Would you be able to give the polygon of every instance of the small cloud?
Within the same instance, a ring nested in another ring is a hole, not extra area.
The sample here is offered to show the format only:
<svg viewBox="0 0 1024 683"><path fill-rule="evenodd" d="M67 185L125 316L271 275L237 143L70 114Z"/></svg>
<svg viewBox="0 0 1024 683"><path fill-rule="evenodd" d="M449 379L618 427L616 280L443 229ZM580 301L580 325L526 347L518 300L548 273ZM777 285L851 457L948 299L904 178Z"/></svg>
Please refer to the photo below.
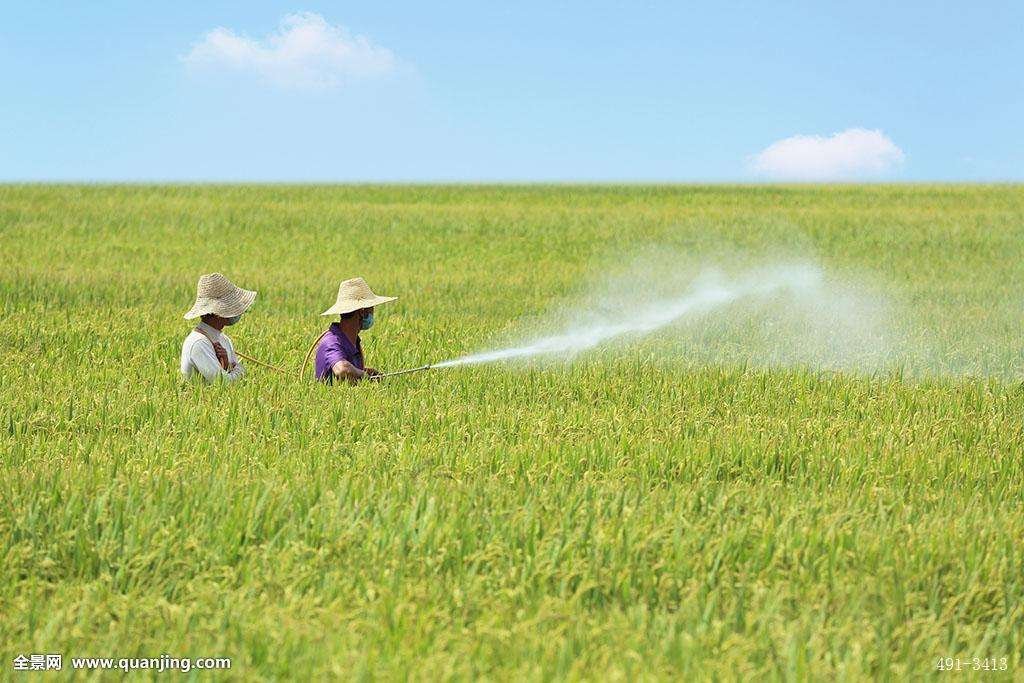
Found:
<svg viewBox="0 0 1024 683"><path fill-rule="evenodd" d="M320 15L313 13L298 13L285 15L276 32L259 41L225 28L216 28L204 36L182 60L191 67L253 73L273 84L282 87L321 89L334 88L352 81L385 76L396 70L398 61L390 50L374 45L367 37L351 35L344 27L331 25Z"/></svg>
<svg viewBox="0 0 1024 683"><path fill-rule="evenodd" d="M779 179L802 180L826 180L876 176L884 174L898 167L905 158L903 151L887 136L879 130L868 130L861 128L851 128L828 137L797 135L777 141L749 159L749 167L755 173Z"/></svg>

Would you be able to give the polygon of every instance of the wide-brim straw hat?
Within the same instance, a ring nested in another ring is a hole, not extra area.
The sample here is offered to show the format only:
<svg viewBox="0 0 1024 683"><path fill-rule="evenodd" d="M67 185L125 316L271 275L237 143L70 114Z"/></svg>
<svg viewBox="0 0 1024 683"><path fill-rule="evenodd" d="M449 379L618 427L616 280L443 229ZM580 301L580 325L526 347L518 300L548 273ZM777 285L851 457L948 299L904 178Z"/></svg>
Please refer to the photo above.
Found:
<svg viewBox="0 0 1024 683"><path fill-rule="evenodd" d="M362 278L358 277L341 282L335 304L320 315L326 316L331 315L341 315L362 309L371 307L396 300L398 297L379 296L374 293Z"/></svg>
<svg viewBox="0 0 1024 683"><path fill-rule="evenodd" d="M198 282L196 299L191 309L184 315L184 319L193 319L208 314L212 314L227 318L240 315L250 308L256 297L257 292L243 289L236 286L220 273L212 273L201 276Z"/></svg>

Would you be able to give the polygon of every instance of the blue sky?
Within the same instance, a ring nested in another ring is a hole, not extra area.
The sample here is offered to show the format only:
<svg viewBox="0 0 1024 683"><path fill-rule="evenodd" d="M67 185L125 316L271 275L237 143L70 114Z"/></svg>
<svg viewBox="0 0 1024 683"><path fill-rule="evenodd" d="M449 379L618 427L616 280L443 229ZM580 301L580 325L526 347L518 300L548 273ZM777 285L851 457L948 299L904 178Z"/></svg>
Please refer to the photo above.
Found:
<svg viewBox="0 0 1024 683"><path fill-rule="evenodd" d="M424 2L327 3L239 2L8 3L0 27L0 76L5 100L0 112L0 180L568 181L949 180L1021 180L1024 176L1024 39L1024 3L774 3Z"/></svg>

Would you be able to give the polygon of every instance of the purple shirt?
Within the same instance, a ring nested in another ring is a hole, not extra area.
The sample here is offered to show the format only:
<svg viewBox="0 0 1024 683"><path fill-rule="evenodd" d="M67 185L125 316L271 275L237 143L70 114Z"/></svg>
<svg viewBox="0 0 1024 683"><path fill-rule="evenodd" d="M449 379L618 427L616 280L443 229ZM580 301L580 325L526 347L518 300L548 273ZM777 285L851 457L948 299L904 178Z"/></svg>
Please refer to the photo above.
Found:
<svg viewBox="0 0 1024 683"><path fill-rule="evenodd" d="M364 370L364 364L361 343L358 337L354 346L341 329L339 323L333 323L328 331L319 344L315 359L315 373L318 380L333 382L332 366L342 360L346 360L359 369Z"/></svg>

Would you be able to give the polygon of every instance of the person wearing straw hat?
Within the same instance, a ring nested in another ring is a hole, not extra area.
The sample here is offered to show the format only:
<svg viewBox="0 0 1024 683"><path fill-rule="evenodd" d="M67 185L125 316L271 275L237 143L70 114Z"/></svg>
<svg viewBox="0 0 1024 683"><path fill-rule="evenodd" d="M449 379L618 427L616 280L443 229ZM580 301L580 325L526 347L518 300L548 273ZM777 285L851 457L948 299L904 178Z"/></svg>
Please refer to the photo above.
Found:
<svg viewBox="0 0 1024 683"><path fill-rule="evenodd" d="M241 289L219 273L201 275L198 282L196 300L192 307L183 317L188 320L200 319L199 324L185 339L182 347L180 369L183 376L187 379L199 374L207 384L215 381L234 382L244 375L245 369L237 356L231 339L222 331L224 327L236 324L244 312L250 308L258 292Z"/></svg>
<svg viewBox="0 0 1024 683"><path fill-rule="evenodd" d="M322 335L315 358L315 376L319 380L331 383L336 379L352 382L380 375L374 368L365 367L359 332L370 328L374 321L374 306L396 300L397 297L377 296L362 278L357 277L341 282L335 304L320 315L326 316L339 315L339 321L331 324L330 328Z"/></svg>

